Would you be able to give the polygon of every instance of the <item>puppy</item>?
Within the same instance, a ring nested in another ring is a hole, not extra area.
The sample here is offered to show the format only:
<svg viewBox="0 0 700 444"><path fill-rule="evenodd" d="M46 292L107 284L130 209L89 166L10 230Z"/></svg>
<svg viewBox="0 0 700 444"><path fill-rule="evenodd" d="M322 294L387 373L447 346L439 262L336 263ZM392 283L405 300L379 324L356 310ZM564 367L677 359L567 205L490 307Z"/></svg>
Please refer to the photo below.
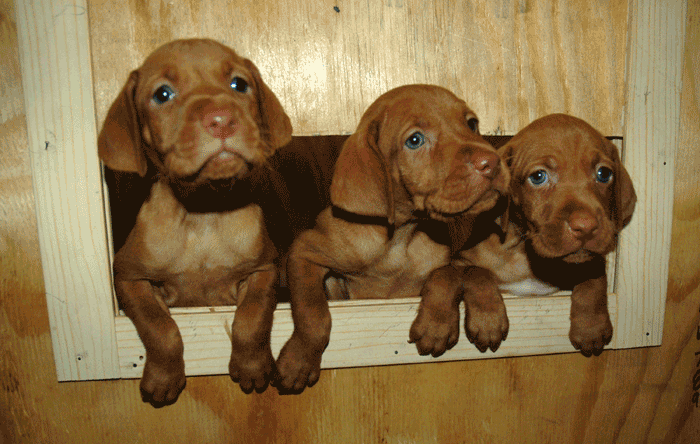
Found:
<svg viewBox="0 0 700 444"><path fill-rule="evenodd" d="M607 307L606 255L615 249L619 233L630 221L635 207L636 196L632 182L620 159L617 148L592 127L581 119L561 114L553 114L536 120L523 129L498 151L510 169L512 198L510 203L507 230L500 233L494 224L480 226L481 233L472 237L485 239L476 245L464 245L456 264L461 268L465 285L465 299L484 298L491 303L499 299L501 290L517 295L546 294L559 290L572 290L571 323L569 337L573 346L587 356L598 355L611 340L613 330ZM473 332L470 338L482 350L491 345L492 339L480 337Z"/></svg>
<svg viewBox="0 0 700 444"><path fill-rule="evenodd" d="M345 143L336 163L330 191L332 205L320 214L313 229L302 233L292 244L287 267L295 332L283 348L277 362L279 389L298 392L318 381L322 354L329 340L331 320L327 299L399 298L417 296L432 271L449 264L451 252L447 222L457 215L475 215L492 208L507 186L507 173L494 149L479 136L477 116L462 101L443 88L426 85L410 85L391 90L377 99L363 115L356 131Z"/></svg>
<svg viewBox="0 0 700 444"><path fill-rule="evenodd" d="M231 378L246 392L264 389L274 368L269 339L276 299L274 289L279 274L274 262L278 254L263 219L262 201L272 187L266 161L277 149L290 141L292 131L290 120L252 62L239 56L232 50L213 40L175 40L155 50L137 70L133 71L108 113L98 140L99 156L124 184L130 183L123 177L139 175L142 182L152 184L149 191L135 193L146 197L134 217L133 228L114 231L122 233L114 260L114 284L120 306L133 322L146 349L146 361L140 387L144 400L158 406L175 402L186 383L182 339L168 307L187 306L237 305L231 336L232 352L229 369ZM114 196L129 197L130 193L116 190ZM120 214L113 214L116 224Z"/></svg>

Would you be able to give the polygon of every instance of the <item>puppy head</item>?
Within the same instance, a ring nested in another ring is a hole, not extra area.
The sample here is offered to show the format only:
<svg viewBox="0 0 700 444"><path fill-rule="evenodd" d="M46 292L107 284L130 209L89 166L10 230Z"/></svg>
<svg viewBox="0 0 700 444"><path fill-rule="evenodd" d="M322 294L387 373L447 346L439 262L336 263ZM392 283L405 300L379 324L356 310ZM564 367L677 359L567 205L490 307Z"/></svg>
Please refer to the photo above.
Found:
<svg viewBox="0 0 700 444"><path fill-rule="evenodd" d="M594 254L606 255L616 247L618 233L630 220L635 207L636 197L630 177L622 164L616 147L586 122L568 115L554 114L536 120L522 130L501 149L501 154L510 168L511 174L512 208L516 221L526 233L535 252L542 257L560 257L571 263L588 261Z"/></svg>
<svg viewBox="0 0 700 444"><path fill-rule="evenodd" d="M444 88L428 85L408 85L391 90L378 98L365 112L356 131L346 142L337 161L331 188L331 200L334 205L352 213L388 218L390 225L416 212L425 213L434 219L445 220L466 212L477 214L493 207L499 197L506 192L509 178L508 172L494 149L479 134L477 117L464 102Z"/></svg>
<svg viewBox="0 0 700 444"><path fill-rule="evenodd" d="M195 185L212 180L232 180L244 176L254 167L263 163L276 149L291 141L291 123L278 100L261 79L259 72L252 62L237 55L229 48L210 39L175 40L155 50L139 68L131 73L124 87L109 111L98 140L99 156L112 170L135 172L145 176L148 157L163 175Z"/></svg>

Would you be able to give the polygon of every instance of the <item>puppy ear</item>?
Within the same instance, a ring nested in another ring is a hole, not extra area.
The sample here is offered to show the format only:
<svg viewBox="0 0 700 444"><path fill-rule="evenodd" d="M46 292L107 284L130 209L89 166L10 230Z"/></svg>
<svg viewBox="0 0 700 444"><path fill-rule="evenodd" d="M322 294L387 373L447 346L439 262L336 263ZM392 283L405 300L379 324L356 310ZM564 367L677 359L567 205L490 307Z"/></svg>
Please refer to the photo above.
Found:
<svg viewBox="0 0 700 444"><path fill-rule="evenodd" d="M519 180L513 167L514 161L515 142L512 139L497 150L499 155L510 172L509 194L509 210L511 204L518 206L519 204L517 196L519 190L517 185Z"/></svg>
<svg viewBox="0 0 700 444"><path fill-rule="evenodd" d="M616 224L618 230L624 228L631 220L636 204L636 195L631 178L623 165L616 146L606 138L605 140L612 152L612 157L615 164L614 179L614 204L613 219Z"/></svg>
<svg viewBox="0 0 700 444"><path fill-rule="evenodd" d="M263 82L258 69L250 60L244 59L246 66L253 75L257 88L259 110L262 122L263 136L272 147L276 149L286 145L291 141L292 135L292 127L291 122L284 110L281 104L270 88Z"/></svg>
<svg viewBox="0 0 700 444"><path fill-rule="evenodd" d="M98 138L98 153L101 160L111 169L117 171L137 173L143 178L147 172L147 162L142 145L141 134L135 102L135 94L138 81L138 71L133 71L130 75L120 94L110 108Z"/></svg>
<svg viewBox="0 0 700 444"><path fill-rule="evenodd" d="M390 225L394 224L393 186L387 164L378 146L379 132L379 120L374 120L361 127L351 136L346 141L336 163L330 190L332 204L346 211L360 215L386 217Z"/></svg>

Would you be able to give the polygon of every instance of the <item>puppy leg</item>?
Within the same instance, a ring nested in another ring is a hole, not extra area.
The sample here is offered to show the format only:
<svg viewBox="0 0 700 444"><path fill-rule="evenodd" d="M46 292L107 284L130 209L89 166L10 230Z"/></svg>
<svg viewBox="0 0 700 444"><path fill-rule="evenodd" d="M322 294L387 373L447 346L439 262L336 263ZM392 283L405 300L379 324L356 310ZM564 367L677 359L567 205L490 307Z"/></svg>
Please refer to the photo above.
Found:
<svg viewBox="0 0 700 444"><path fill-rule="evenodd" d="M467 337L482 353L489 348L493 351L497 350L501 342L506 339L509 328L509 323L504 302L494 276L490 271L480 267L469 266L464 269L464 297L466 308L465 328Z"/></svg>
<svg viewBox="0 0 700 444"><path fill-rule="evenodd" d="M416 318L411 327L409 334L409 343L415 343L420 355L430 354L434 357L438 357L458 343L459 334L459 324L460 316L459 309L462 293L461 273L451 265L447 265L432 272L421 291L421 300Z"/></svg>
<svg viewBox="0 0 700 444"><path fill-rule="evenodd" d="M164 304L159 303L154 293L151 283L145 280L129 281L121 281L117 279L114 284L121 304L125 312L134 324L146 350L146 361L140 385L143 401L148 402L157 407L174 403L183 389L186 383L183 353L184 347L179 330Z"/></svg>
<svg viewBox="0 0 700 444"><path fill-rule="evenodd" d="M298 252L304 248L300 241L294 245L288 261L288 281L290 288L290 299L294 324L293 334L282 349L277 362L278 378L277 384L280 389L297 392L301 391L307 386L312 386L319 380L322 355L330 339L331 325L331 316L324 288L324 279L329 269L319 265L306 258Z"/></svg>
<svg viewBox="0 0 700 444"><path fill-rule="evenodd" d="M254 390L263 391L270 380L274 367L274 361L270 344L270 336L273 320L273 316L277 301L274 287L278 275L275 267L271 266L265 269L255 272L248 278L246 295L237 308L232 327L232 352L229 367L229 373L232 380L239 383L241 388L244 392L249 393Z"/></svg>
<svg viewBox="0 0 700 444"><path fill-rule="evenodd" d="M607 276L603 270L602 276L590 279L575 286L572 291L571 299L572 303L571 310L571 325L569 335L570 340L575 349L580 350L583 355L587 356L600 354L605 346L610 343L612 337L613 329L607 306Z"/></svg>

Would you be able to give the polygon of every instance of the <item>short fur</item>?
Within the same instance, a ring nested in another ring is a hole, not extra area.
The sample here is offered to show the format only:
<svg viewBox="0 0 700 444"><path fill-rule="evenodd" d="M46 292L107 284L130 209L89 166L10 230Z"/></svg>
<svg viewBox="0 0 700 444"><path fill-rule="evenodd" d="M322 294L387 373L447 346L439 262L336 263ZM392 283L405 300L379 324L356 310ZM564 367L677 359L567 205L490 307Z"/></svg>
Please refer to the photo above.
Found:
<svg viewBox="0 0 700 444"><path fill-rule="evenodd" d="M635 207L636 196L632 182L621 161L617 148L592 127L581 119L562 114L552 114L536 120L523 129L498 151L510 168L512 198L509 209L509 223L506 232L484 230L480 235L484 241L472 248L464 248L457 263L462 267L466 284L473 292L495 294L504 291L521 295L550 293L560 289L572 291L571 324L569 335L572 345L586 355L599 354L612 338L612 327L607 306L607 278L605 268L605 256L616 248L619 232L629 223ZM475 284L474 275L478 275L481 283Z"/></svg>
<svg viewBox="0 0 700 444"><path fill-rule="evenodd" d="M451 251L447 223L458 215L473 217L492 208L505 191L508 181L507 171L493 148L479 136L477 118L464 102L443 88L426 85L409 85L392 90L379 97L365 112L356 131L345 143L336 164L331 187L331 206L321 213L314 228L301 234L293 243L287 267L295 332L283 348L277 363L280 389L299 392L319 379L321 356L329 340L331 321L327 299L391 298L418 296L432 271L449 263Z"/></svg>
<svg viewBox="0 0 700 444"><path fill-rule="evenodd" d="M169 314L169 306L238 305L231 332L232 348L230 375L246 391L265 389L275 366L268 340L276 301L274 287L279 275L275 263L278 254L263 219L264 197L276 194L266 163L276 150L291 141L291 123L274 94L264 83L255 65L219 43L203 39L173 41L157 49L132 73L110 109L98 139L99 155L110 172L113 199L124 203L135 197L135 203L127 204L127 222L121 226L113 204L117 249L114 261L114 282L119 304L133 322L146 349L146 361L141 382L142 399L158 406L175 402L185 384L183 343L177 326ZM124 190L136 182L140 190Z"/></svg>

